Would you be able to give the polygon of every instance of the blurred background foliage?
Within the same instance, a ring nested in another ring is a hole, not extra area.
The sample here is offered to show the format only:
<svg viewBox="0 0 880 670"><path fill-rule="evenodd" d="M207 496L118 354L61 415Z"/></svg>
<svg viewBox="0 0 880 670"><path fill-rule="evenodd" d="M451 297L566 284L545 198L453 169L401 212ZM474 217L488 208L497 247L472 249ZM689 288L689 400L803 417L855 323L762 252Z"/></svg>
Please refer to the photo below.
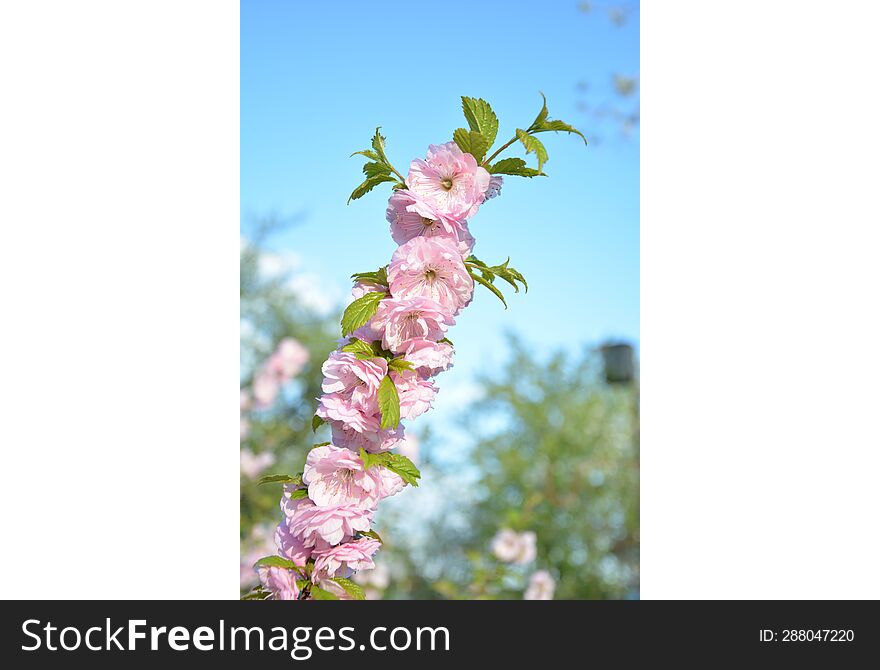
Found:
<svg viewBox="0 0 880 670"><path fill-rule="evenodd" d="M639 506L638 382L632 347L624 343L557 352L549 357L537 355L525 342L510 334L508 361L499 369L478 378L474 398L458 422L471 444L445 455L445 428L416 420L407 429L419 453L410 453L423 470L423 485L416 490L409 489L382 504L376 526L386 543L378 559L382 569L361 576L373 598L521 598L527 576L537 568L548 570L557 582L556 597L565 599L638 597ZM309 359L295 379L286 384L271 407L246 411L249 429L241 444L244 453L272 455L270 464L253 471L243 465L241 499L242 589L254 584L249 565L260 556L275 553L270 536L279 518L279 486L255 484L260 473L299 473L310 445L328 438L324 427L314 436L310 424L321 381L320 365L335 345L338 329L336 315L326 317L307 305L286 272L267 263L266 239L285 224L271 217L251 227L241 246L241 386L248 390L256 371L282 338L293 337L308 349ZM491 541L501 527L537 534L537 557L527 566L506 565L491 555Z"/></svg>

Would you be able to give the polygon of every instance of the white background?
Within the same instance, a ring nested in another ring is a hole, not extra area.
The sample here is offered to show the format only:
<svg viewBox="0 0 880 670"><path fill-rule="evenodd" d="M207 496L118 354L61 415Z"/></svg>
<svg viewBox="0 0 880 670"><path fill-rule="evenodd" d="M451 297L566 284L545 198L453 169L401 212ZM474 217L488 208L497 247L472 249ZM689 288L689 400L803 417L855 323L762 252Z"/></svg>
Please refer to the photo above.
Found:
<svg viewBox="0 0 880 670"><path fill-rule="evenodd" d="M2 596L6 598L236 598L238 579L238 4L218 1L82 2L5 3L0 10L0 191L2 318L0 353L2 432ZM878 390L878 171L880 107L876 84L878 10L868 2L751 2L644 2L642 8L642 466L642 592L644 598L880 598Z"/></svg>

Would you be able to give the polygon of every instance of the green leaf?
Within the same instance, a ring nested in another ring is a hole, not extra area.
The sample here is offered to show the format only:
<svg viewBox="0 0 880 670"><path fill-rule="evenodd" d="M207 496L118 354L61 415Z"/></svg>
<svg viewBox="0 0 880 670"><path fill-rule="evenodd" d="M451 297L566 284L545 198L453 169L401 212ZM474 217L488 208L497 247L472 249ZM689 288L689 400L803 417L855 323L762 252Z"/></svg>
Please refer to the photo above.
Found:
<svg viewBox="0 0 880 670"><path fill-rule="evenodd" d="M516 135L525 148L527 154L531 153L535 153L538 161L538 169L540 172L544 164L548 159L548 155L545 147L538 139L530 135L525 131L521 129L516 129Z"/></svg>
<svg viewBox="0 0 880 670"><path fill-rule="evenodd" d="M366 354L368 358L372 358L376 356L376 352L371 344L357 338L350 338L349 343L341 348L341 352L357 354L360 353Z"/></svg>
<svg viewBox="0 0 880 670"><path fill-rule="evenodd" d="M290 493L290 499L293 500L303 499L308 497L308 490L305 488L301 488L295 490Z"/></svg>
<svg viewBox="0 0 880 670"><path fill-rule="evenodd" d="M376 152L369 150L364 150L362 151L357 151L352 153L350 157L354 157L356 155L361 155L366 157L374 161L382 161L382 159Z"/></svg>
<svg viewBox="0 0 880 670"><path fill-rule="evenodd" d="M396 179L388 174L379 174L368 178L363 182L353 191L348 200L348 204L353 200L361 198L381 183L392 181L396 181Z"/></svg>
<svg viewBox="0 0 880 670"><path fill-rule="evenodd" d="M525 161L520 158L505 158L497 162L493 165L486 166L486 169L492 174L505 174L515 176L531 177L540 176L546 176L543 172L527 167Z"/></svg>
<svg viewBox="0 0 880 670"><path fill-rule="evenodd" d="M359 328L369 322L375 313L382 298L386 297L385 292L370 292L352 302L344 311L341 322L342 331L342 335L346 336Z"/></svg>
<svg viewBox="0 0 880 670"><path fill-rule="evenodd" d="M454 131L453 136L454 141L463 152L468 153L474 156L478 163L482 162L489 147L486 139L481 133L471 130L470 131L463 128L459 128Z"/></svg>
<svg viewBox="0 0 880 670"><path fill-rule="evenodd" d="M509 257L503 264L496 266L492 266L488 268L493 274L499 277L512 286L516 292L519 292L519 287L516 282L522 283L527 293L528 291L528 285L522 274L515 269L509 266Z"/></svg>
<svg viewBox="0 0 880 670"><path fill-rule="evenodd" d="M462 110L470 128L470 130L478 132L484 137L487 143L487 150L494 144L497 134L499 125L497 117L488 102L482 99L462 96Z"/></svg>
<svg viewBox="0 0 880 670"><path fill-rule="evenodd" d="M412 461L403 455L391 452L382 452L373 454L365 451L362 447L360 451L360 456L366 470L376 466L385 467L394 472L403 478L405 482L418 487L418 480L421 476L419 470ZM376 535L376 539L382 540Z"/></svg>
<svg viewBox="0 0 880 670"><path fill-rule="evenodd" d="M504 305L505 309L507 309L507 304L501 291L491 283L482 277L474 273L470 267L468 270L473 279L487 288L501 300Z"/></svg>
<svg viewBox="0 0 880 670"><path fill-rule="evenodd" d="M384 544L384 542L377 532L371 529L372 530L362 531L360 533L361 536L368 537L374 539L378 541L382 544Z"/></svg>
<svg viewBox="0 0 880 670"><path fill-rule="evenodd" d="M382 429L391 428L395 428L399 425L400 419L400 405L399 396L395 385L390 376L386 376L381 380L377 396L379 408L381 413L381 421L380 426Z"/></svg>
<svg viewBox="0 0 880 670"><path fill-rule="evenodd" d="M367 177L374 177L380 175L391 175L391 169L387 164L376 162L370 162L363 165L362 170Z"/></svg>
<svg viewBox="0 0 880 670"><path fill-rule="evenodd" d="M267 475L260 478L256 484L260 485L271 483L292 483L296 485L302 485L301 473L293 476L285 474L281 474Z"/></svg>
<svg viewBox="0 0 880 670"><path fill-rule="evenodd" d="M583 134L583 133L572 126L560 120L550 120L548 121L544 121L539 127L531 129L531 133L546 132L566 132L570 134L577 134L582 138L585 144L588 144L587 138Z"/></svg>
<svg viewBox="0 0 880 670"><path fill-rule="evenodd" d="M525 289L527 294L529 289L528 284L523 275L518 271L513 268L508 268L507 271L515 280L521 282Z"/></svg>
<svg viewBox="0 0 880 670"><path fill-rule="evenodd" d="M388 363L388 369L394 371L401 372L405 370L414 370L413 365L408 361L402 358L392 358Z"/></svg>
<svg viewBox="0 0 880 670"><path fill-rule="evenodd" d="M376 271L368 272L361 272L352 274L351 277L354 281L362 280L366 282L371 282L387 286L388 282L387 275L387 269L383 266Z"/></svg>
<svg viewBox="0 0 880 670"><path fill-rule="evenodd" d="M313 432L316 432L317 428L326 423L324 419L317 415L314 415L311 422L311 425Z"/></svg>
<svg viewBox="0 0 880 670"><path fill-rule="evenodd" d="M361 586L346 578L338 577L331 580L335 582L347 592L351 596L356 600L366 600L363 588Z"/></svg>
<svg viewBox="0 0 880 670"><path fill-rule="evenodd" d="M454 346L453 342L449 339L445 337L437 341L440 343L444 343L449 344L449 345L454 347Z"/></svg>
<svg viewBox="0 0 880 670"><path fill-rule="evenodd" d="M312 449L318 448L319 447L331 445L331 441L326 441L324 442L316 443L312 445Z"/></svg>
<svg viewBox="0 0 880 670"><path fill-rule="evenodd" d="M385 142L386 138L379 133L380 127L377 127L371 143L372 148L379 157L380 162L383 162L390 165L390 164L385 153Z"/></svg>
<svg viewBox="0 0 880 670"><path fill-rule="evenodd" d="M388 458L383 465L400 476L407 483L417 487L420 476L420 472L413 462L407 457L397 453L389 452L385 452Z"/></svg>
<svg viewBox="0 0 880 670"><path fill-rule="evenodd" d="M337 596L313 584L310 588L311 597L315 600L340 600Z"/></svg>
<svg viewBox="0 0 880 670"><path fill-rule="evenodd" d="M364 470L368 470L375 465L379 465L382 460L382 454L372 454L361 448L359 452L360 457L364 466Z"/></svg>
<svg viewBox="0 0 880 670"><path fill-rule="evenodd" d="M277 555L269 556L260 559L254 563L254 568L263 566L268 567L274 567L285 568L295 570L299 568L294 562Z"/></svg>
<svg viewBox="0 0 880 670"><path fill-rule="evenodd" d="M541 91L541 95L543 100L543 105L541 110L533 123L529 128L530 131L544 123L547 118L548 114L548 110L546 102L546 97Z"/></svg>

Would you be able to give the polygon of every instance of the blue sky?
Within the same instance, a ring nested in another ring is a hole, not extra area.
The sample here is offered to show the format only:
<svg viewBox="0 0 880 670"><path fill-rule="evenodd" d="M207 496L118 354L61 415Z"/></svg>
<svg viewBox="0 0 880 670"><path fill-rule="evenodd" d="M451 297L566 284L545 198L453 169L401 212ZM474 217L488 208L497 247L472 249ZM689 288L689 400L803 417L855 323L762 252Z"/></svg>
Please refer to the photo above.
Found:
<svg viewBox="0 0 880 670"><path fill-rule="evenodd" d="M508 295L509 310L480 286L474 303L462 313L450 336L458 347L454 375L460 384L503 356L505 331L518 332L537 349L578 348L610 337L639 341L639 134L623 140L577 106L586 97L578 82L588 82L595 97L607 94L613 73L639 74L638 12L623 27L614 27L597 9L585 15L575 2L317 3L245 0L241 6L241 205L243 218L271 211L284 214L304 213L303 222L275 241L279 248L294 250L302 259L302 271L316 275L332 294L347 295L350 272L373 269L387 262L395 247L383 216L389 191L381 187L346 207L347 197L361 179L362 159L348 155L367 146L375 127L381 124L390 160L404 174L412 157L423 157L428 144L449 141L453 130L463 125L459 95L488 99L500 119L499 140L507 140L518 126L530 124L540 107L540 90L546 94L551 118L560 118L580 128L588 137L601 132L604 140L586 148L576 136L549 134L542 136L551 158L544 168L549 178L507 178L501 197L487 203L471 222L478 256L492 264L508 257L530 282L530 294Z"/></svg>

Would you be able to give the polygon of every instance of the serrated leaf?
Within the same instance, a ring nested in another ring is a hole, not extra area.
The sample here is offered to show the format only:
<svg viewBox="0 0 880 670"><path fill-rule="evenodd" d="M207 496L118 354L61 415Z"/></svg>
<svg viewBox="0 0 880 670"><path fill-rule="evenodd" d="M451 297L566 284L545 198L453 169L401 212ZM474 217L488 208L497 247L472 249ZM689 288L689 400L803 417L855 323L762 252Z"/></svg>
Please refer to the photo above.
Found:
<svg viewBox="0 0 880 670"><path fill-rule="evenodd" d="M529 131L541 125L547 118L548 114L548 110L546 102L546 96L541 92L543 103L542 108L532 125L530 126Z"/></svg>
<svg viewBox="0 0 880 670"><path fill-rule="evenodd" d="M317 415L314 415L311 422L311 426L314 433L318 428L327 422L321 417Z"/></svg>
<svg viewBox="0 0 880 670"><path fill-rule="evenodd" d="M531 132L535 133L542 132L566 132L570 134L577 134L582 138L585 144L588 144L587 138L583 134L583 133L572 126L560 120L545 120L540 126L532 129Z"/></svg>
<svg viewBox="0 0 880 670"><path fill-rule="evenodd" d="M296 485L302 485L301 473L293 476L285 474L275 474L273 475L267 475L260 478L256 484L261 485L271 483L292 483Z"/></svg>
<svg viewBox="0 0 880 670"><path fill-rule="evenodd" d="M543 172L527 167L525 161L520 158L506 158L498 161L493 165L486 166L486 169L492 174L502 174L527 177L546 176Z"/></svg>
<svg viewBox="0 0 880 670"><path fill-rule="evenodd" d="M361 447L359 454L365 470L369 470L372 467L379 464L382 460L384 454L372 454Z"/></svg>
<svg viewBox="0 0 880 670"><path fill-rule="evenodd" d="M528 293L529 288L527 282L522 274L518 271L513 268L508 268L508 273L512 275L515 280L521 282L525 288L525 292Z"/></svg>
<svg viewBox="0 0 880 670"><path fill-rule="evenodd" d="M525 131L521 129L516 129L516 135L525 148L527 154L531 153L535 153L538 161L538 169L540 172L544 164L548 159L548 155L546 149L541 141L530 135Z"/></svg>
<svg viewBox="0 0 880 670"><path fill-rule="evenodd" d="M515 292L519 293L519 287L509 272L504 271L502 272L496 272L495 274L514 288Z"/></svg>
<svg viewBox="0 0 880 670"><path fill-rule="evenodd" d="M387 452L389 457L384 464L385 467L399 475L407 483L418 488L418 479L421 477L420 472L413 462L408 458L401 454L391 452Z"/></svg>
<svg viewBox="0 0 880 670"><path fill-rule="evenodd" d="M385 266L383 266L376 271L355 273L351 275L351 278L356 281L361 280L368 282L372 282L385 285L387 286L388 282L387 277L387 270Z"/></svg>
<svg viewBox="0 0 880 670"><path fill-rule="evenodd" d="M280 556L275 555L264 557L254 563L254 568L261 567L275 567L295 570L299 568L294 562Z"/></svg>
<svg viewBox="0 0 880 670"><path fill-rule="evenodd" d="M370 358L375 357L376 354L371 344L357 338L350 338L349 344L346 345L341 348L341 352L357 354L361 353L365 354Z"/></svg>
<svg viewBox="0 0 880 670"><path fill-rule="evenodd" d="M499 125L497 117L488 102L482 99L462 96L462 109L469 126L470 130L480 133L485 139L487 143L487 150L494 144L497 134Z"/></svg>
<svg viewBox="0 0 880 670"><path fill-rule="evenodd" d="M476 274L469 268L469 272L473 279L487 288L501 300L504 305L504 308L507 309L507 304L501 291L490 282L482 277Z"/></svg>
<svg viewBox="0 0 880 670"><path fill-rule="evenodd" d="M380 162L383 162L390 165L385 152L385 142L386 138L379 133L380 127L377 127L371 143L372 148L379 157Z"/></svg>
<svg viewBox="0 0 880 670"><path fill-rule="evenodd" d="M342 588L351 596L356 600L365 600L365 594L362 587L349 579L341 577L331 579Z"/></svg>
<svg viewBox="0 0 880 670"><path fill-rule="evenodd" d="M377 395L378 403L381 414L381 419L380 428L385 429L398 427L400 420L400 402L398 393L395 385L390 376L386 376L381 380Z"/></svg>
<svg viewBox="0 0 880 670"><path fill-rule="evenodd" d="M377 174L377 175L369 177L356 188L349 197L348 202L349 203L364 196L374 188L382 183L392 181L396 181L396 179L388 174Z"/></svg>
<svg viewBox="0 0 880 670"><path fill-rule="evenodd" d="M369 322L377 310L379 302L387 295L383 292L370 292L352 302L344 311L341 322L342 335L346 336Z"/></svg>
<svg viewBox="0 0 880 670"><path fill-rule="evenodd" d="M414 369L412 364L404 359L400 358L392 358L388 363L388 369L394 371L401 372L405 370L412 370Z"/></svg>
<svg viewBox="0 0 880 670"><path fill-rule="evenodd" d="M453 136L454 141L463 152L473 155L478 163L482 162L489 147L489 145L485 137L479 132L459 128L454 131Z"/></svg>
<svg viewBox="0 0 880 670"><path fill-rule="evenodd" d="M384 542L378 533L371 529L369 530L360 532L360 536L367 537L374 539L378 541L382 544L384 544Z"/></svg>
<svg viewBox="0 0 880 670"><path fill-rule="evenodd" d="M367 177L372 177L380 175L391 175L391 169L387 164L376 162L370 162L363 165L362 170Z"/></svg>
<svg viewBox="0 0 880 670"><path fill-rule="evenodd" d="M311 597L315 600L339 600L339 598L334 594L315 585L312 585L310 588Z"/></svg>
<svg viewBox="0 0 880 670"><path fill-rule="evenodd" d="M382 161L382 159L376 152L369 150L364 150L362 151L357 151L352 153L350 157L354 157L356 155L361 155L366 157L374 161Z"/></svg>
<svg viewBox="0 0 880 670"><path fill-rule="evenodd" d="M308 497L308 490L304 488L300 488L295 490L291 492L289 496L291 500L296 500L303 499Z"/></svg>

